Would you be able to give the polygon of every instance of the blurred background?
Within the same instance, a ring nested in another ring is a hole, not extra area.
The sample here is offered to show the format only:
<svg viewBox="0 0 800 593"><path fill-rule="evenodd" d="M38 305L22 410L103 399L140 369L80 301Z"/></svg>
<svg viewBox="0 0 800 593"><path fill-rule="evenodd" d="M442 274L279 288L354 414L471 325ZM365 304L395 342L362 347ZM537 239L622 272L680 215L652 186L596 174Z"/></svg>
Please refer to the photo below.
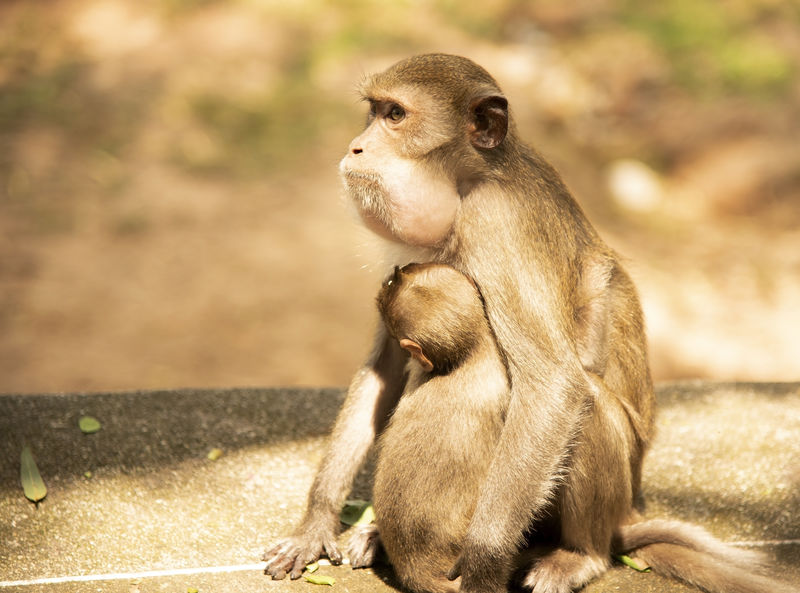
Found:
<svg viewBox="0 0 800 593"><path fill-rule="evenodd" d="M776 0L575 0L485 0L477 4L448 0L343 1L299 0L53 0L46 2L4 0L0 5L0 392L87 391L174 387L344 385L367 353L376 318L373 301L383 272L370 267L377 244L359 225L342 196L336 165L365 120L355 89L361 77L417 52L441 51L466 55L489 69L507 93L522 136L554 163L606 240L623 255L643 297L656 380L707 378L719 380L800 380L800 3Z"/></svg>

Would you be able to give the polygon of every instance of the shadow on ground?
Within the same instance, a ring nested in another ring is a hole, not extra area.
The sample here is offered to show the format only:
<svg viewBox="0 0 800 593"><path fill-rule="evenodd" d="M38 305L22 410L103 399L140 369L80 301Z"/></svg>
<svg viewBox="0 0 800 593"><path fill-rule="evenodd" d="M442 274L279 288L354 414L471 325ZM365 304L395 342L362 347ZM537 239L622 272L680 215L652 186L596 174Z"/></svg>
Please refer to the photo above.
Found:
<svg viewBox="0 0 800 593"><path fill-rule="evenodd" d="M184 591L306 591L316 586L301 582L272 582L261 574L259 562L263 549L291 530L303 513L305 498L343 394L339 389L240 389L76 395L0 396L0 489L0 589L26 593L98 590L111 592ZM724 539L762 547L778 564L778 574L800 584L800 495L800 384L718 384L696 383L659 386L658 435L645 466L644 484L648 516L681 518L697 522ZM616 567L585 590L591 593L619 590L687 592L691 590L661 578ZM337 579L336 589L356 592L396 590L396 583L388 566L362 571L326 566L321 569ZM24 498L19 482L19 453L24 443L32 448L49 493L37 507ZM84 413L100 419L102 431L87 436L78 429L78 420ZM369 497L369 466L358 477L353 497ZM213 447L223 450L216 462L206 457Z"/></svg>

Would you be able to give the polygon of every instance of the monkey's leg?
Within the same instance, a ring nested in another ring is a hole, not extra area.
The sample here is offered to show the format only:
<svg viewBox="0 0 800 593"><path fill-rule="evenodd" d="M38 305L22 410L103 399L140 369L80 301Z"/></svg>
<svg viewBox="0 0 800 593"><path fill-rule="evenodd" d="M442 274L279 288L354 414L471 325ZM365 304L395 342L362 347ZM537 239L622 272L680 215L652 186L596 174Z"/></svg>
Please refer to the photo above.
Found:
<svg viewBox="0 0 800 593"><path fill-rule="evenodd" d="M277 580L283 579L288 573L293 580L300 577L306 565L317 560L324 552L334 564L340 564L342 558L336 544L339 527L339 512L356 474L377 434L382 430L404 387L405 354L395 342L387 337L382 327L378 332L375 351L369 361L354 377L343 406L337 418L329 444L310 491L308 507L300 525L291 536L283 539L265 552L263 559L267 563L265 572Z"/></svg>
<svg viewBox="0 0 800 593"><path fill-rule="evenodd" d="M567 477L558 498L558 514L561 522L559 547L536 560L523 581L523 585L536 593L567 593L581 587L607 570L610 562L610 552L612 536L619 525L627 520L634 511L632 506L633 492L631 445L635 437L628 418L621 404L597 380L598 392L590 417L586 421L570 458ZM639 463L638 459L633 461L633 466Z"/></svg>

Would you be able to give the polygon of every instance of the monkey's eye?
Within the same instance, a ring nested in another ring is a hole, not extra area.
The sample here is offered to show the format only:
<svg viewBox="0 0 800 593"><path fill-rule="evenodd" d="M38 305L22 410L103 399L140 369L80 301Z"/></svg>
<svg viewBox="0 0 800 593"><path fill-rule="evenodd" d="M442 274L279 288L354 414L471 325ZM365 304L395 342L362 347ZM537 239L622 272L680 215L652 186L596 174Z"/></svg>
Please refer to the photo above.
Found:
<svg viewBox="0 0 800 593"><path fill-rule="evenodd" d="M394 122L398 122L403 120L406 114L404 109L400 105L395 104L391 108L387 116Z"/></svg>

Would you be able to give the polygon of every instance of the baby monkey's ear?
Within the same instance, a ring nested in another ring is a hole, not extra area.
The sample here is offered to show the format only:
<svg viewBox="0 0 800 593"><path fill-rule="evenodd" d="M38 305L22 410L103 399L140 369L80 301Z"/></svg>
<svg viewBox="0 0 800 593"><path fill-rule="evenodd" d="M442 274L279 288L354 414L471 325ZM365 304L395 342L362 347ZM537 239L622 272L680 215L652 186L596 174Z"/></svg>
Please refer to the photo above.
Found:
<svg viewBox="0 0 800 593"><path fill-rule="evenodd" d="M423 368L426 372L430 372L433 370L434 366L428 357L424 353L420 345L416 342L407 338L403 338L399 340L399 345L409 353Z"/></svg>

